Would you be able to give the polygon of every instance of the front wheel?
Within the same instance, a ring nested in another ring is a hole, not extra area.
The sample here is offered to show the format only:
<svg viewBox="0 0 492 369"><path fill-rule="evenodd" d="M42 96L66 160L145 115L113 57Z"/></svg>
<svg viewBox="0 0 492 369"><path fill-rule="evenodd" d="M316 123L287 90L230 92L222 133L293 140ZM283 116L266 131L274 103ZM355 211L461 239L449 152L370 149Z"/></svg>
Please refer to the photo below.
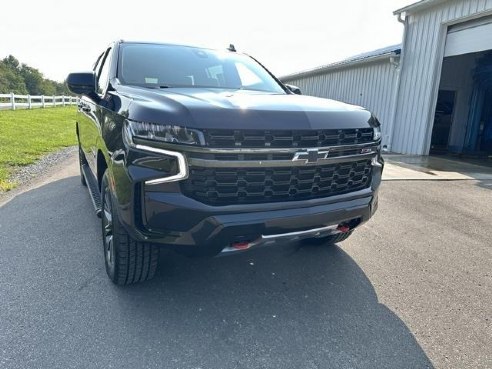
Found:
<svg viewBox="0 0 492 369"><path fill-rule="evenodd" d="M159 255L159 249L155 245L148 243L136 241L129 235L119 220L118 214L115 208L112 193L109 186L108 171L106 171L103 177L101 188L102 208L102 228L103 246L106 271L112 282L118 285L125 285L145 281L154 277L157 267Z"/></svg>
<svg viewBox="0 0 492 369"><path fill-rule="evenodd" d="M333 245L336 243L344 241L352 235L353 231L351 229L351 231L344 233L340 233L333 235L326 236L317 238L308 238L301 240L302 243L308 245Z"/></svg>

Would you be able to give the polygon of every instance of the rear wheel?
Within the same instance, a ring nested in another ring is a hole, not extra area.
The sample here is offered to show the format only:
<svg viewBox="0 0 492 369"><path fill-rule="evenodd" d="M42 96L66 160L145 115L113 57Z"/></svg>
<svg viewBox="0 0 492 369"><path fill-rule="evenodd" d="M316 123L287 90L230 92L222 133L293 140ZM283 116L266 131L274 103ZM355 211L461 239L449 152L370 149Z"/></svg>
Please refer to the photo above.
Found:
<svg viewBox="0 0 492 369"><path fill-rule="evenodd" d="M154 277L157 267L159 255L159 249L155 245L148 243L135 241L127 232L119 220L118 214L113 205L113 197L109 187L108 172L106 171L103 177L101 188L102 208L102 228L103 246L106 271L110 279L117 285L125 285L145 281Z"/></svg>
<svg viewBox="0 0 492 369"><path fill-rule="evenodd" d="M344 233L340 233L323 237L315 238L308 238L301 240L302 243L308 245L333 245L336 243L344 241L352 235L353 231L351 231Z"/></svg>

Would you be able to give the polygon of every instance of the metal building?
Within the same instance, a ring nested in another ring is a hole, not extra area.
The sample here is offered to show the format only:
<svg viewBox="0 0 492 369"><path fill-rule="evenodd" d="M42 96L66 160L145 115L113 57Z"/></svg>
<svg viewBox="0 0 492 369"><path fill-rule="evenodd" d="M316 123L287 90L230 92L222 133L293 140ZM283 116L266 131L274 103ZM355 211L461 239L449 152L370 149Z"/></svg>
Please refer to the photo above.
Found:
<svg viewBox="0 0 492 369"><path fill-rule="evenodd" d="M400 44L390 47L359 55L339 63L332 64L282 78L282 81L298 86L304 94L334 99L356 105L364 106L375 114L381 122L390 122L394 121L396 110L396 96L399 80L399 62L401 50ZM383 145L390 141L392 127L389 124L382 124Z"/></svg>
<svg viewBox="0 0 492 369"><path fill-rule="evenodd" d="M432 152L454 152L492 155L492 0L424 0L398 10L394 13L405 26L402 48L392 47L361 55L342 62L287 76L281 79L287 83L299 86L307 94L335 99L364 106L373 111L383 124L383 143L390 151L408 154L426 155Z"/></svg>

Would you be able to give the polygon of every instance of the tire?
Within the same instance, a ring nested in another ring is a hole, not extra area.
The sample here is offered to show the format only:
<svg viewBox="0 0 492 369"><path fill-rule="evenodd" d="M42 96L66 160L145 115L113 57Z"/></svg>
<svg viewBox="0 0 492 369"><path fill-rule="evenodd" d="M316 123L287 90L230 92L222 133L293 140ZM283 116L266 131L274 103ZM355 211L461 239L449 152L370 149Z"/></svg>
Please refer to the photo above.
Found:
<svg viewBox="0 0 492 369"><path fill-rule="evenodd" d="M106 271L112 282L118 285L126 285L145 281L153 278L157 269L159 254L159 250L157 246L149 243L135 241L127 232L121 223L116 210L113 204L113 197L109 187L108 174L107 170L103 177L101 186L102 212L102 226L103 248Z"/></svg>
<svg viewBox="0 0 492 369"><path fill-rule="evenodd" d="M323 237L315 238L308 238L301 240L301 243L308 245L333 245L340 242L344 241L352 235L353 231L350 231L346 233L340 233Z"/></svg>
<svg viewBox="0 0 492 369"><path fill-rule="evenodd" d="M79 162L80 176L81 184L86 187L87 185L85 178L82 171L82 165L86 164L85 163L85 159L83 156L81 148L79 146Z"/></svg>

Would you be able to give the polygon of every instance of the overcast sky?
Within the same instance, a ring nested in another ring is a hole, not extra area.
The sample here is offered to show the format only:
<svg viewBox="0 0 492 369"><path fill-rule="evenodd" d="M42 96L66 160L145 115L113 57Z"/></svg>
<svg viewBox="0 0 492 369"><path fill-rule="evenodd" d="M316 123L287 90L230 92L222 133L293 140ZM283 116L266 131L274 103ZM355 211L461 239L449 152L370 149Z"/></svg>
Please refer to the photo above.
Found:
<svg viewBox="0 0 492 369"><path fill-rule="evenodd" d="M111 41L118 39L172 42L219 48L224 48L233 42L239 51L245 52L257 58L275 74L279 76L337 61L356 54L401 42L403 27L391 12L416 1L406 0L296 0L271 1L263 0L177 0L173 1L155 0L98 0L68 1L46 0L10 0L2 2L0 18L0 58L12 54L22 62L39 69L47 78L62 81L70 71L89 70L98 55Z"/></svg>

